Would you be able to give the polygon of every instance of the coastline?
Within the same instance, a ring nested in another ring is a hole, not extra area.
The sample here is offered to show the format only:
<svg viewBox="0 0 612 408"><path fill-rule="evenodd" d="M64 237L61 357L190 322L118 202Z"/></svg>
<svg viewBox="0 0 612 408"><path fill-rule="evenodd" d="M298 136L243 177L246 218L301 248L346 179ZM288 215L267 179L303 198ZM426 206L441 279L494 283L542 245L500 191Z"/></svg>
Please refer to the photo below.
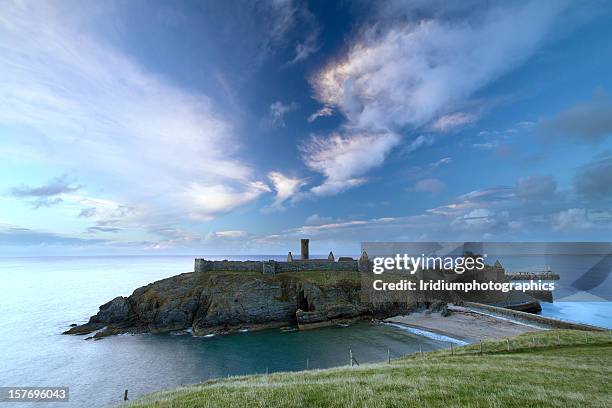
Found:
<svg viewBox="0 0 612 408"><path fill-rule="evenodd" d="M519 335L524 333L545 330L538 327L475 312L456 306L448 307L452 313L448 316L444 317L437 313L418 312L407 315L393 316L382 321L386 323L397 324L410 328L433 333L468 343L490 340L506 337Z"/></svg>

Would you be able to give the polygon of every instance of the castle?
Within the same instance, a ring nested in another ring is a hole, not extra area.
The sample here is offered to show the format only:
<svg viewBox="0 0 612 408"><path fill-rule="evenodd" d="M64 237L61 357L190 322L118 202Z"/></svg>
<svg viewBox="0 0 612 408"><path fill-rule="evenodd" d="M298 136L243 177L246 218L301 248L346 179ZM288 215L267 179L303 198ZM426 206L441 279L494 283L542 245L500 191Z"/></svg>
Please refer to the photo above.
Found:
<svg viewBox="0 0 612 408"><path fill-rule="evenodd" d="M359 271L360 267L367 268L369 264L367 256L365 252L358 261L350 257L339 257L337 261L331 251L326 259L311 259L309 255L309 239L301 239L301 255L299 259L294 259L291 252L288 252L287 261L277 261L273 260L263 261L231 261L227 260L219 261L208 260L201 258L195 258L194 272L221 271L234 271L257 272L264 274L272 274L289 272L312 271Z"/></svg>

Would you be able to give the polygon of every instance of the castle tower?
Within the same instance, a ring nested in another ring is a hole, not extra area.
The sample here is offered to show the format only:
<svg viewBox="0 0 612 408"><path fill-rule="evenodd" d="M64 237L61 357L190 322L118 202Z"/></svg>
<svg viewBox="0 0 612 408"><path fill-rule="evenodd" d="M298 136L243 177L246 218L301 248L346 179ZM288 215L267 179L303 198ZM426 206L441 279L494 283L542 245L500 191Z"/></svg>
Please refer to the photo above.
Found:
<svg viewBox="0 0 612 408"><path fill-rule="evenodd" d="M305 260L309 259L309 239L301 239L301 259Z"/></svg>

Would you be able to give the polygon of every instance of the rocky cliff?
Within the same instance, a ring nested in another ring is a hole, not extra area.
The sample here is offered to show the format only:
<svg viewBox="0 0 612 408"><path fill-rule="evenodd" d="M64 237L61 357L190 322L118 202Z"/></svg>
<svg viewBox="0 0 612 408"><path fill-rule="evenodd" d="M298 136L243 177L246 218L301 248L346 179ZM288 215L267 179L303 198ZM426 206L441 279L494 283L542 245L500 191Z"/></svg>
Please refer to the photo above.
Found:
<svg viewBox="0 0 612 408"><path fill-rule="evenodd" d="M191 329L194 335L229 332L234 330L247 328L251 329L292 324L304 326L317 325L361 317L386 317L404 311L409 305L390 304L373 307L360 301L360 278L357 272L336 271L332 272L312 272L281 274L267 276L259 273L241 272L186 273L158 281L137 289L128 297L118 297L101 306L98 313L90 318L88 323L70 328L65 334L88 334L96 331L94 338L121 333L140 333L144 332L159 333Z"/></svg>

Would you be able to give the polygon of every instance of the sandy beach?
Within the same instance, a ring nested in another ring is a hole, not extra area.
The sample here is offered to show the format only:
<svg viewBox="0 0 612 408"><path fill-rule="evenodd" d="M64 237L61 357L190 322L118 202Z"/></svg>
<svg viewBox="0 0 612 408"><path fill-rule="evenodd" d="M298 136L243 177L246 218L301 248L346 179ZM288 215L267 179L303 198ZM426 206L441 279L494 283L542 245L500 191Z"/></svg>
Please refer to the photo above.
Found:
<svg viewBox="0 0 612 408"><path fill-rule="evenodd" d="M451 315L444 317L437 313L430 313L422 312L388 318L385 322L400 324L415 328L429 331L465 341L472 342L518 335L526 332L543 330L533 325L519 323L478 313L462 307L456 306L450 306Z"/></svg>

